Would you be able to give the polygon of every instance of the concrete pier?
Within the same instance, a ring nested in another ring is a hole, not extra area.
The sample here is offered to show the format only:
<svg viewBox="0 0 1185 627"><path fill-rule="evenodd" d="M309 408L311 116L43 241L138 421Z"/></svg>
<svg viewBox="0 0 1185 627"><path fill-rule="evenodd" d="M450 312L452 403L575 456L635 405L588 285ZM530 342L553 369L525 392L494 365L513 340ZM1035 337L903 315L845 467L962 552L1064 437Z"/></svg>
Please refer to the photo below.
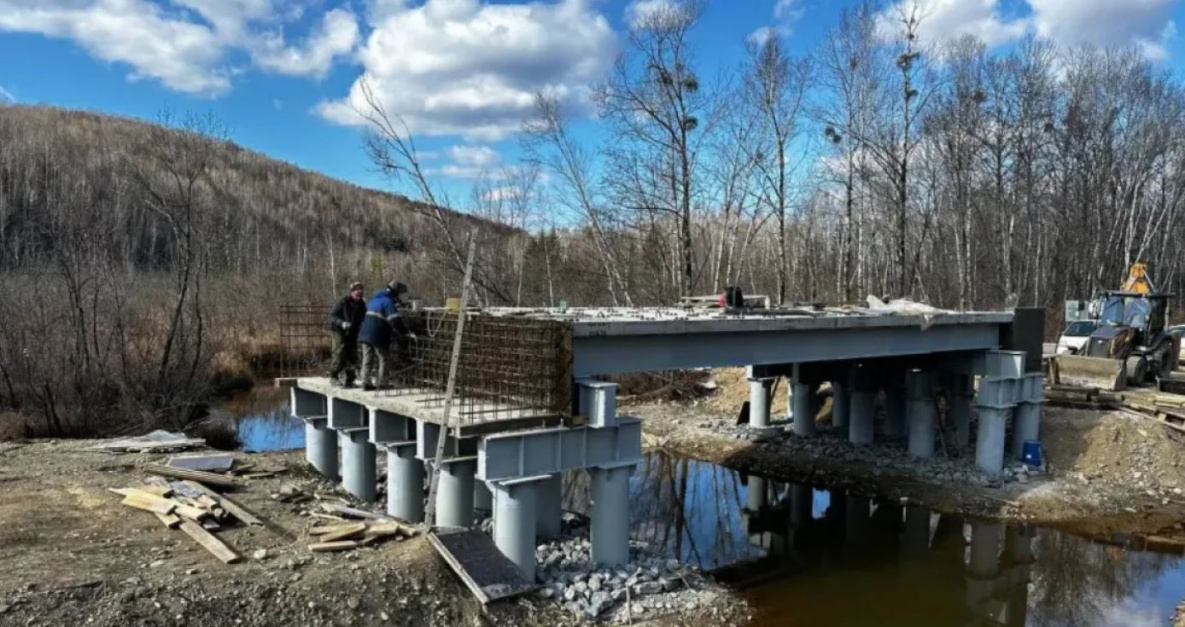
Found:
<svg viewBox="0 0 1185 627"><path fill-rule="evenodd" d="M911 370L906 377L908 394L907 415L909 422L908 450L911 456L923 459L931 458L934 452L937 412L932 394L931 377L929 373Z"/></svg>
<svg viewBox="0 0 1185 627"><path fill-rule="evenodd" d="M538 539L543 540L553 539L560 536L562 523L562 474L553 474L536 482L535 493L536 520L535 533Z"/></svg>
<svg viewBox="0 0 1185 627"><path fill-rule="evenodd" d="M906 505L903 539L903 549L909 554L922 554L930 547L931 528L930 524L931 514L928 509L914 504Z"/></svg>
<svg viewBox="0 0 1185 627"><path fill-rule="evenodd" d="M425 472L424 463L415 457L415 443L386 446L388 467L387 484L387 513L391 516L413 523L423 522L424 516L424 484Z"/></svg>
<svg viewBox="0 0 1185 627"><path fill-rule="evenodd" d="M350 494L363 501L373 501L377 498L376 487L376 452L375 445L369 441L369 430L365 428L341 429L338 433L342 456L341 477L342 485Z"/></svg>
<svg viewBox="0 0 1185 627"><path fill-rule="evenodd" d="M1042 404L1039 400L1035 402L1021 402L1016 406L1012 442L1012 457L1017 460L1021 460L1023 455L1023 447L1025 442L1038 440L1040 420L1042 411Z"/></svg>
<svg viewBox="0 0 1185 627"><path fill-rule="evenodd" d="M771 391L774 378L749 378L750 389L749 424L753 427L767 427L770 421Z"/></svg>
<svg viewBox="0 0 1185 627"><path fill-rule="evenodd" d="M336 432L328 427L328 417L319 417L317 418L305 418L306 460L325 478L335 481L339 479L339 473L338 469L339 455L338 438Z"/></svg>
<svg viewBox="0 0 1185 627"><path fill-rule="evenodd" d="M1011 408L986 406L980 405L978 409L978 421L975 464L981 469L990 473L1000 473L1003 468L1006 431L1006 424Z"/></svg>
<svg viewBox="0 0 1185 627"><path fill-rule="evenodd" d="M885 417L884 432L886 436L894 438L903 436L905 432L905 413L907 396L905 386L898 384L892 384L885 387Z"/></svg>
<svg viewBox="0 0 1185 627"><path fill-rule="evenodd" d="M874 439L875 419L875 405L876 389L868 372L862 368L855 368L850 372L849 383L851 398L849 413L849 442L856 444L872 444Z"/></svg>
<svg viewBox="0 0 1185 627"><path fill-rule="evenodd" d="M629 535L629 476L634 464L630 463L626 465L599 467L589 469L591 477L591 557L593 562L600 566L618 566L628 563L630 558Z"/></svg>
<svg viewBox="0 0 1185 627"><path fill-rule="evenodd" d="M767 478L754 475L747 476L746 495L746 499L747 509L752 512L757 512L766 507L768 500Z"/></svg>
<svg viewBox="0 0 1185 627"><path fill-rule="evenodd" d="M491 482L489 485L494 495L493 499L495 506L493 535L495 544L501 552L521 570L528 581L535 581L536 573L535 551L536 543L536 508L537 488L540 484L539 478L525 478L499 482Z"/></svg>
<svg viewBox="0 0 1185 627"><path fill-rule="evenodd" d="M443 461L437 487L436 504L436 525L443 527L471 527L474 522L474 489L473 485L477 464L476 458L464 457Z"/></svg>
<svg viewBox="0 0 1185 627"><path fill-rule="evenodd" d="M810 486L799 483L789 483L790 521L792 528L801 528L813 521L813 502L814 492Z"/></svg>
<svg viewBox="0 0 1185 627"><path fill-rule="evenodd" d="M846 379L836 379L831 381L832 391L832 427L838 429L846 429L849 421L850 407L851 400L850 387Z"/></svg>
<svg viewBox="0 0 1185 627"><path fill-rule="evenodd" d="M792 383L793 393L792 399L793 409L793 431L795 435L807 437L815 435L815 421L814 400L818 386L796 380Z"/></svg>
<svg viewBox="0 0 1185 627"><path fill-rule="evenodd" d="M970 443L970 423L972 398L974 394L973 389L973 376L954 374L950 377L951 383L949 394L951 418L955 428L953 445L957 451L965 451Z"/></svg>

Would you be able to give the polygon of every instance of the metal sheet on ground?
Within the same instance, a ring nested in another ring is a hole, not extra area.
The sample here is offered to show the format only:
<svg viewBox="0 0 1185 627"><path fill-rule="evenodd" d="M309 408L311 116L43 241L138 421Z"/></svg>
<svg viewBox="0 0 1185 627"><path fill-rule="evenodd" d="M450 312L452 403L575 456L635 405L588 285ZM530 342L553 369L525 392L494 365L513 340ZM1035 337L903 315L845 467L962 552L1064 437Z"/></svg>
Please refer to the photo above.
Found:
<svg viewBox="0 0 1185 627"><path fill-rule="evenodd" d="M455 531L436 531L428 535L429 541L483 604L516 596L537 589L538 585L526 579L521 570L500 552L490 537L480 530L459 530Z"/></svg>
<svg viewBox="0 0 1185 627"><path fill-rule="evenodd" d="M234 462L234 458L232 454L217 454L215 455L205 455L175 456L170 458L167 465L176 468L200 471L216 471L220 472L230 470Z"/></svg>

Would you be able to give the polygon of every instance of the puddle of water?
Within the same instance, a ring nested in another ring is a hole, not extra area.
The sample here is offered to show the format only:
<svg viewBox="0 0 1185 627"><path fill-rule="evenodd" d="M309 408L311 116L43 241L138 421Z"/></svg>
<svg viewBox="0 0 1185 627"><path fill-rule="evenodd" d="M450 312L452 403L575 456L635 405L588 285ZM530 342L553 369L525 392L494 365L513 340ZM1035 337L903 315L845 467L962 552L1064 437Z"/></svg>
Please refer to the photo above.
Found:
<svg viewBox="0 0 1185 627"><path fill-rule="evenodd" d="M934 513L919 507L740 474L717 465L654 453L648 456L631 479L633 536L672 556L715 572L718 578L741 587L756 609L755 624L794 626L868 625L921 627L963 625L1047 627L1138 627L1168 625L1175 606L1185 597L1185 557L1122 548L1049 529L991 522ZM580 502L581 481L577 479L567 491Z"/></svg>

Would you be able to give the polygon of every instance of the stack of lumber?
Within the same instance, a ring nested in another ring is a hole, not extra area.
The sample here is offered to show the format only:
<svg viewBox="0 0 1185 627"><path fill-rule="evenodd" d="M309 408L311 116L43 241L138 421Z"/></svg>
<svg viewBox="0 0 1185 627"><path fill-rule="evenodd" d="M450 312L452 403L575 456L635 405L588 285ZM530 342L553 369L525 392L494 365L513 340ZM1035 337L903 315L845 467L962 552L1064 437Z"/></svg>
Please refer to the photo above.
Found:
<svg viewBox="0 0 1185 627"><path fill-rule="evenodd" d="M314 552L329 552L350 550L392 538L398 541L416 536L419 532L416 528L393 520L372 520L368 519L361 522L324 525L311 528L307 533L317 538L317 542L310 544L308 548Z"/></svg>
<svg viewBox="0 0 1185 627"><path fill-rule="evenodd" d="M1124 401L1124 395L1095 387L1081 386L1065 384L1053 384L1046 387L1044 394L1047 405L1086 409L1117 409L1117 404Z"/></svg>
<svg viewBox="0 0 1185 627"><path fill-rule="evenodd" d="M180 529L225 564L241 561L240 555L212 534L210 530L218 530L224 524L236 519L247 525L262 526L263 521L229 498L219 494L199 482L187 479L169 484L161 481L130 488L111 489L111 491L124 497L121 503L126 506L153 513L168 529Z"/></svg>

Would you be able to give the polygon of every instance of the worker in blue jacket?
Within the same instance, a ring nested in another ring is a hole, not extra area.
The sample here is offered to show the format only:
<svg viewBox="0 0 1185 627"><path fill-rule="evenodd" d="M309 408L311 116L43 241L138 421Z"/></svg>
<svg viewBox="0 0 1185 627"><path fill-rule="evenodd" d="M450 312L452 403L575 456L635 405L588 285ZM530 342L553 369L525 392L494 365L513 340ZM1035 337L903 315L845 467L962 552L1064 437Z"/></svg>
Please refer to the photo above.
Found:
<svg viewBox="0 0 1185 627"><path fill-rule="evenodd" d="M408 328L400 315L401 302L408 292L408 287L401 282L391 281L386 288L378 291L367 304L367 310L358 337L362 350L361 380L364 391L388 387L392 368L390 349L393 340L402 344L416 337Z"/></svg>

